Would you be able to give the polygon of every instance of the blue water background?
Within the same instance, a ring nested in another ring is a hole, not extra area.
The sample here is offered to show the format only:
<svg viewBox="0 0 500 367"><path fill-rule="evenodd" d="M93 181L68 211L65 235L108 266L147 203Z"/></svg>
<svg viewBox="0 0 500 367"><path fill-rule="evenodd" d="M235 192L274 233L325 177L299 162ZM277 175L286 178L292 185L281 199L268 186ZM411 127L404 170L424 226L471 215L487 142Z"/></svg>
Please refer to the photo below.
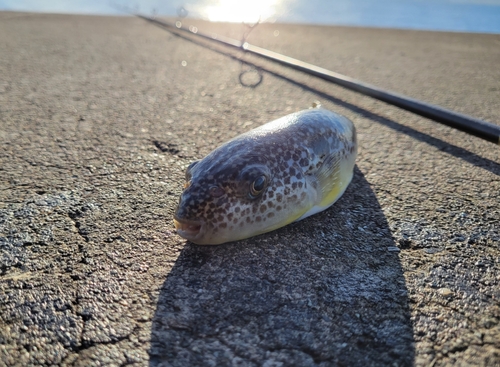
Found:
<svg viewBox="0 0 500 367"><path fill-rule="evenodd" d="M291 22L306 22L310 19L314 19L314 23L359 26L429 30L471 32L500 33L500 2L496 5L472 3L464 3L424 0L388 0L373 1L369 0L347 1L336 1L320 0L310 1L304 0L297 4L294 12L288 15Z"/></svg>
<svg viewBox="0 0 500 367"><path fill-rule="evenodd" d="M277 7L276 21L281 22L357 26L445 31L492 33L500 34L500 0L312 0L281 0ZM99 0L74 0L70 1L52 0L0 0L0 10L64 13L107 14L119 15L120 11L111 6L111 2ZM179 7L183 6L190 11L190 16L204 18L203 7L216 4L220 0L190 0L186 1L170 0L165 1L155 0L129 1L115 0L115 4L130 6L137 9L146 14L151 14L153 9L160 15L175 16ZM240 2L253 0L234 0Z"/></svg>

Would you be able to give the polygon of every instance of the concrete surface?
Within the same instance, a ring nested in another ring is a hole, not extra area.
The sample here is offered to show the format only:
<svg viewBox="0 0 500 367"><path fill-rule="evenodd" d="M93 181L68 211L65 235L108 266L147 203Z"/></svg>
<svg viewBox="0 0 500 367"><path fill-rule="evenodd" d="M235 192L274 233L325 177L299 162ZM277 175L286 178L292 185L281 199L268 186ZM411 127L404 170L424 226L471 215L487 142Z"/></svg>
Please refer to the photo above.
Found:
<svg viewBox="0 0 500 367"><path fill-rule="evenodd" d="M0 13L0 364L8 366L52 365L91 366L147 365L154 366L500 366L500 198L500 147L319 80L248 56L180 38L139 19L63 15ZM315 101L352 119L359 130L360 150L354 180L343 198L327 211L274 232L234 244L206 247L191 245L175 234L171 218L183 185L184 167L229 138L285 114L309 107ZM394 91L494 122L500 122L500 36L273 24L257 26L248 37L248 41ZM247 30L242 25L197 24L240 39ZM262 83L252 89L239 83L239 74L248 85L259 79L254 67L261 67Z"/></svg>

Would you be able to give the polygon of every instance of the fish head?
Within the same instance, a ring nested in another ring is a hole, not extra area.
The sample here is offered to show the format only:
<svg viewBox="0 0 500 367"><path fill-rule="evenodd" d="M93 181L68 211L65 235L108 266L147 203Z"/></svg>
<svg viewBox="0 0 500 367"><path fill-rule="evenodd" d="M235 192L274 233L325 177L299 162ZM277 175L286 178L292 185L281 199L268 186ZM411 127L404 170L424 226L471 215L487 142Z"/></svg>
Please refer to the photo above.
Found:
<svg viewBox="0 0 500 367"><path fill-rule="evenodd" d="M304 191L307 185L303 183L304 177L297 179L296 170L290 170L286 162L271 154L262 154L258 150L231 152L226 148L224 152L216 150L202 160L193 163L186 169L186 182L174 216L174 224L180 236L196 244L218 244L240 240L278 228L297 219L302 214L296 212L306 194L299 191ZM296 174L294 178L290 180L290 173Z"/></svg>

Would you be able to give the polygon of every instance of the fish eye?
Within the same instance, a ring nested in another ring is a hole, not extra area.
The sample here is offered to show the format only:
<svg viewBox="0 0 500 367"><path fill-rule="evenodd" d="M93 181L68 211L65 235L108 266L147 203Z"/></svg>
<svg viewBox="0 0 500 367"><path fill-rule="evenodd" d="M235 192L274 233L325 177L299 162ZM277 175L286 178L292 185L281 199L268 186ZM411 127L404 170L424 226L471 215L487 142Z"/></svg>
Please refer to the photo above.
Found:
<svg viewBox="0 0 500 367"><path fill-rule="evenodd" d="M266 176L262 175L263 176L259 176L256 180L255 179L251 185L250 190L250 194L252 198L254 198L261 194L264 189L266 186L267 180Z"/></svg>

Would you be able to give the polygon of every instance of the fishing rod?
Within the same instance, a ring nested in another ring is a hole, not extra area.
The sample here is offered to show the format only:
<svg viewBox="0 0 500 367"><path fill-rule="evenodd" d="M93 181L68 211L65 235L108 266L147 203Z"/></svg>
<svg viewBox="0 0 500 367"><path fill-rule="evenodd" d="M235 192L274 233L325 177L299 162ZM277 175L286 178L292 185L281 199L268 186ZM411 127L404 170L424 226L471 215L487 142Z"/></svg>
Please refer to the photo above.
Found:
<svg viewBox="0 0 500 367"><path fill-rule="evenodd" d="M179 21L173 23L142 15L138 13L130 13L149 22L168 28L181 31L247 52L281 64L291 68L339 85L346 88L396 106L432 120L500 145L500 126L492 123L421 101L406 96L382 89L355 79L269 50L251 44L213 33L206 33L193 26L186 27Z"/></svg>

